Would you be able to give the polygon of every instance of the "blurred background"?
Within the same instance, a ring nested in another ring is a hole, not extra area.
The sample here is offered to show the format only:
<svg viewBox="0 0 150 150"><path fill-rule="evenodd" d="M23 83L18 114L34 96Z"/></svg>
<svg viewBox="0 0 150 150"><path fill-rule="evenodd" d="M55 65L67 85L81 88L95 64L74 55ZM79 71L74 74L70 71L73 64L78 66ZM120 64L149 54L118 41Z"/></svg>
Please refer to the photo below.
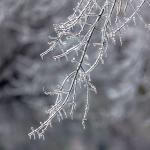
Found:
<svg viewBox="0 0 150 150"><path fill-rule="evenodd" d="M86 130L83 130L81 122L84 109L84 103L78 106L74 120L67 119L59 123L55 123L53 128L49 128L45 136L45 141L41 140L30 140L28 136L31 126L38 127L40 121L44 121L47 117L45 110L54 103L54 97L45 96L43 92L43 87L54 88L63 79L64 75L70 71L70 65L64 61L60 63L52 60L52 54L47 55L43 62L40 57L40 53L47 49L48 35L54 35L53 24L58 23L66 19L73 11L73 7L77 5L77 0L1 0L0 3L0 150L35 150L39 149L46 150L131 150L150 150L150 32L139 26L130 26L123 36L123 43L122 47L118 41L116 45L110 44L108 51L108 55L105 59L105 65L99 65L91 75L92 79L98 90L98 94L91 93L90 100L90 110L88 114L88 120L86 123ZM145 6L142 10L141 13L146 22L150 22L150 7ZM83 94L79 94L78 100L80 101Z"/></svg>

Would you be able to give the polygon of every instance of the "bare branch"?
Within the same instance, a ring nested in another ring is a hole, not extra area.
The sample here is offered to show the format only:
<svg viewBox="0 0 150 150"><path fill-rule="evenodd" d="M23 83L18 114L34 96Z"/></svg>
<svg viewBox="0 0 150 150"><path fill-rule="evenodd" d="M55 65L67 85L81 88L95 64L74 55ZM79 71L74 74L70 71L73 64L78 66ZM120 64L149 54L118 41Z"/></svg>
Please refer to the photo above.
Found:
<svg viewBox="0 0 150 150"><path fill-rule="evenodd" d="M96 67L100 63L98 62L104 63L103 57L106 53L108 48L109 42L111 40L115 42L115 37L119 31L120 44L122 43L121 32L128 24L132 20L136 24L135 20L136 15L141 20L145 27L148 26L142 17L139 12L146 1L149 5L149 1L145 0L140 0L136 7L133 7L131 0L126 0L125 3L121 0L105 0L103 3L99 0L80 0L80 1L74 10L74 13L70 16L68 18L66 22L54 25L55 32L56 30L57 37L50 37L49 48L39 56L43 57L50 52L54 53L54 50L60 51L60 53L52 57L56 60L65 57L70 62L75 64L76 66L75 70L73 71L65 78L60 86L52 91L43 91L47 95L57 95L56 100L54 104L50 109L46 111L49 116L45 122L41 123L39 127L35 129L32 126L31 130L33 130L28 134L31 139L32 135L35 139L37 133L39 138L44 138L44 134L48 127L48 126L52 126L52 122L54 118L58 118L58 121L63 120L64 116L67 118L68 108L70 111L70 117L73 118L73 114L75 110L77 101L76 100L76 96L78 87L82 86L86 87L86 98L85 109L82 121L83 128L85 128L85 123L89 109L89 92L90 90L97 93L96 87L91 83L90 74ZM95 61L92 65L88 61L88 51L90 45L98 51L98 55ZM130 6L132 9L130 16L120 19L120 14L124 12L124 16L127 15L127 10ZM99 42L93 42L92 39L96 32L99 31L100 37ZM76 42L69 47L64 45L71 39L77 39ZM68 55L80 51L80 55L70 60ZM76 29L77 26L81 28ZM87 67L84 68L85 64ZM89 21L92 20L92 23Z"/></svg>

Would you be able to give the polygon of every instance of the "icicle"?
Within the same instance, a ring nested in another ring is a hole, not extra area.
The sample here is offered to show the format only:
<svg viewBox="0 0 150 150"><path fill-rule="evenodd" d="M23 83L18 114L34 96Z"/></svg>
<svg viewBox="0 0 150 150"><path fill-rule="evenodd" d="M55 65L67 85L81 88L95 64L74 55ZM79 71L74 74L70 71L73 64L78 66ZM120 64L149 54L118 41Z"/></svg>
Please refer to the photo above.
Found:
<svg viewBox="0 0 150 150"><path fill-rule="evenodd" d="M62 120L63 120L63 116L61 112L60 111L58 112L61 119Z"/></svg>
<svg viewBox="0 0 150 150"><path fill-rule="evenodd" d="M87 119L83 119L82 121L82 125L84 130L86 129L85 122L86 120L87 122Z"/></svg>
<svg viewBox="0 0 150 150"><path fill-rule="evenodd" d="M67 118L67 114L65 110L63 109L62 109L65 116L65 118Z"/></svg>
<svg viewBox="0 0 150 150"><path fill-rule="evenodd" d="M51 128L53 127L52 124L51 120L49 123L49 124Z"/></svg>
<svg viewBox="0 0 150 150"><path fill-rule="evenodd" d="M28 134L30 141L31 139L31 134Z"/></svg>
<svg viewBox="0 0 150 150"><path fill-rule="evenodd" d="M123 45L122 38L120 34L119 38L121 46Z"/></svg>
<svg viewBox="0 0 150 150"><path fill-rule="evenodd" d="M135 27L136 25L136 20L134 15L133 20Z"/></svg>
<svg viewBox="0 0 150 150"><path fill-rule="evenodd" d="M57 118L59 123L61 120L59 115L57 113Z"/></svg>
<svg viewBox="0 0 150 150"><path fill-rule="evenodd" d="M44 141L45 139L45 137L43 133L42 138Z"/></svg>
<svg viewBox="0 0 150 150"><path fill-rule="evenodd" d="M95 86L90 82L88 82L89 87L90 85L89 89L97 94L97 90Z"/></svg>

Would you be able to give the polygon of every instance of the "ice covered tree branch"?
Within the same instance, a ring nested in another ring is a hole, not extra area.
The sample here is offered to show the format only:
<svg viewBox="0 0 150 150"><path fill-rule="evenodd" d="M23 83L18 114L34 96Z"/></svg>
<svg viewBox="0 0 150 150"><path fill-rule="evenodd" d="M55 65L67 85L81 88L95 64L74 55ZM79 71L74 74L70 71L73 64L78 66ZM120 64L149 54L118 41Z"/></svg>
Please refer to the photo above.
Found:
<svg viewBox="0 0 150 150"><path fill-rule="evenodd" d="M107 52L109 41L113 41L115 44L116 36L119 36L120 42L121 44L122 42L121 34L128 28L128 24L133 21L136 26L136 17L143 23L144 27L148 28L149 24L145 22L140 12L144 4L146 3L150 6L149 1L145 0L133 1L135 0L81 0L74 9L74 11L72 15L68 17L67 21L53 26L57 36L55 37L50 37L49 48L44 52L40 54L40 55L43 60L46 54L50 53L55 54L56 50L59 54L53 56L53 60L63 59L64 57L71 63L76 67L69 75L67 75L64 79L60 86L52 91L43 91L47 95L56 95L56 100L53 106L45 112L48 114L48 119L45 121L40 123L39 127L35 129L31 127L32 131L28 134L31 139L32 135L35 138L37 134L39 138L44 138L45 131L47 130L48 126L52 126L54 118L57 118L60 122L65 116L65 118L69 117L73 118L73 114L76 108L77 101L76 100L77 94L77 90L80 86L85 88L86 92L85 104L85 108L82 121L83 128L85 128L85 121L87 120L87 116L89 108L89 99L90 91L94 91L96 93L97 91L90 78L90 73L98 66L99 62L104 63L103 57ZM91 64L89 59L88 52L90 50L97 52L97 57L95 61ZM75 41L72 45L68 47L66 45L71 39ZM98 39L94 41L94 36L98 33ZM72 60L69 57L70 54L75 55Z"/></svg>

